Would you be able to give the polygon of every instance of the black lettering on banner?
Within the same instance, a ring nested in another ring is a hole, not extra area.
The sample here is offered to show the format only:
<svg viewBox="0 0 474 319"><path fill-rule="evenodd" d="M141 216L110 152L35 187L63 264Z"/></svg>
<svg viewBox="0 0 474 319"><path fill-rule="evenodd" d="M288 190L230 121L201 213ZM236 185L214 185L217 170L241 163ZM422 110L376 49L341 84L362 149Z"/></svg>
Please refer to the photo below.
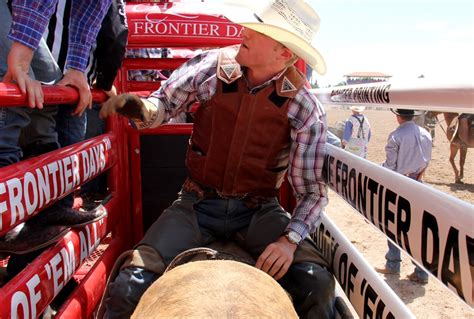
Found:
<svg viewBox="0 0 474 319"><path fill-rule="evenodd" d="M322 171L322 175L321 175L323 179L328 185L330 184L329 175L330 174L329 165L330 156L327 154L325 154Z"/></svg>
<svg viewBox="0 0 474 319"><path fill-rule="evenodd" d="M369 191L369 195L370 203L369 208L370 206L370 218L375 226L374 217L374 213L375 215L374 209L375 205L374 200L374 196L377 195L378 191L378 188L379 184L375 181L371 179L369 179L367 187ZM381 220L379 217L379 224Z"/></svg>
<svg viewBox="0 0 474 319"><path fill-rule="evenodd" d="M342 171L341 169L342 174L340 175L342 175L341 179L342 185L341 193L343 197L347 200L348 200L347 181L348 172L348 168L346 164L344 163L342 163Z"/></svg>
<svg viewBox="0 0 474 319"><path fill-rule="evenodd" d="M339 261L338 274L339 272L339 283L341 287L346 294L347 296L347 265L348 257L346 253L342 253L340 258Z"/></svg>
<svg viewBox="0 0 474 319"><path fill-rule="evenodd" d="M358 175L358 181L357 186L358 184L357 193L358 195L357 200L357 207L360 212L367 218L369 218L367 215L366 204L368 180L369 180L367 176L364 176L364 180L362 183L362 176L363 176L360 172ZM374 223L373 215L372 213L371 218L372 223ZM372 202L373 204L373 200L372 198Z"/></svg>
<svg viewBox="0 0 474 319"><path fill-rule="evenodd" d="M440 254L440 248L439 231L438 224L434 215L426 211L423 212L422 225L421 252L421 256L424 267L437 277L438 275L438 269ZM429 235L431 234L432 258L431 262L428 259L428 251Z"/></svg>
<svg viewBox="0 0 474 319"><path fill-rule="evenodd" d="M390 98L389 93L391 85L368 87L360 87L344 89L340 89L332 90L330 94L331 101L337 102L368 103L373 103L371 104L380 103L378 104L386 103L390 103Z"/></svg>
<svg viewBox="0 0 474 319"><path fill-rule="evenodd" d="M386 306L384 302L381 300L379 300L378 304L377 302L376 314L375 318L378 319L382 319L384 318L383 314Z"/></svg>
<svg viewBox="0 0 474 319"><path fill-rule="evenodd" d="M396 238L394 234L390 231L389 226L389 222L393 224L395 221L395 216L394 212L389 209L389 203L395 204L397 195L392 191L388 188L385 193L385 199L384 204L385 208L384 213L384 232L387 236L388 237L394 241L396 241Z"/></svg>
<svg viewBox="0 0 474 319"><path fill-rule="evenodd" d="M390 99L389 92L391 85L389 85L391 84L387 85L383 91L383 98L384 102L389 103L390 103Z"/></svg>
<svg viewBox="0 0 474 319"><path fill-rule="evenodd" d="M324 257L329 263L331 268L334 269L334 261L336 252L339 246L339 243L336 243L330 232L327 230L325 230L324 224L321 223L318 227L316 231L312 236L316 246Z"/></svg>
<svg viewBox="0 0 474 319"><path fill-rule="evenodd" d="M443 283L448 284L448 282L455 287L458 294L464 301L465 299L462 290L459 247L459 230L455 229L454 227L450 227L447 238L446 245L443 258L441 275L441 279ZM451 263L454 269L452 271L448 268Z"/></svg>
<svg viewBox="0 0 474 319"><path fill-rule="evenodd" d="M356 182L356 174L355 169L351 169L349 173L349 199L351 204L354 208L358 208L356 206L356 200L357 196L356 192L357 188Z"/></svg>
<svg viewBox="0 0 474 319"><path fill-rule="evenodd" d="M333 179L333 171L332 169L335 158L331 156L330 157L328 166L329 168L329 179L330 183L329 181L330 186L334 188Z"/></svg>
<svg viewBox="0 0 474 319"><path fill-rule="evenodd" d="M364 298L363 318L374 318L373 307L374 306L378 296L377 295L374 289L369 285L368 285L366 291L365 289ZM369 303L370 300L370 305Z"/></svg>
<svg viewBox="0 0 474 319"><path fill-rule="evenodd" d="M408 236L408 232L410 228L411 220L411 207L409 201L400 195L398 199L397 212L397 236L400 247L404 246L407 253L411 255L411 251ZM401 242L403 237L403 243ZM405 212L405 214L402 213Z"/></svg>
<svg viewBox="0 0 474 319"><path fill-rule="evenodd" d="M351 299L351 292L354 292L354 280L357 275L358 271L358 269L351 261L349 268L347 279L347 289L346 293L349 299Z"/></svg>
<svg viewBox="0 0 474 319"><path fill-rule="evenodd" d="M471 277L471 281L473 280L474 276L474 239L468 236L466 236L466 242L467 252L469 264L470 268L469 266Z"/></svg>
<svg viewBox="0 0 474 319"><path fill-rule="evenodd" d="M384 233L383 220L383 202L384 196L383 198L384 191L384 187L383 185L379 185L378 204L378 211L379 229L382 230Z"/></svg>
<svg viewBox="0 0 474 319"><path fill-rule="evenodd" d="M341 177L339 173L339 171L341 168L342 162L338 160L336 162L336 179L335 190L340 193L338 185L339 184L341 183Z"/></svg>

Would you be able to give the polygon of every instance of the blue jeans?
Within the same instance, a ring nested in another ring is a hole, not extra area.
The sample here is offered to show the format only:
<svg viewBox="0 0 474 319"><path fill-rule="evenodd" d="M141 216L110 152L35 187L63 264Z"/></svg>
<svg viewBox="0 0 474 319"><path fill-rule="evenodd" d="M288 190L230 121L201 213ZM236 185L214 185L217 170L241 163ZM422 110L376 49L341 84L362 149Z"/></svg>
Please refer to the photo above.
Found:
<svg viewBox="0 0 474 319"><path fill-rule="evenodd" d="M87 115L86 126L85 139L89 139L102 134L105 132L105 121L99 118L100 109L101 105L97 103L93 103L91 109L86 110ZM100 193L105 191L107 187L107 177L106 172L85 184L81 186L81 194L92 193Z"/></svg>
<svg viewBox="0 0 474 319"><path fill-rule="evenodd" d="M164 211L157 221L150 227L139 245L146 245L155 249L164 260L164 264L168 265L176 255L185 250L206 245L219 238L230 239L235 238L245 250L256 259L270 243L274 242L283 234L291 216L280 206L276 198L269 200L254 208L248 208L243 201L235 199L198 199L194 193L182 191L176 201ZM315 261L316 250L308 238L296 249L294 262L286 274L279 282L292 296L296 310L300 316L316 318L333 318L334 279L331 273ZM109 295L105 299L106 312L104 318L128 318L133 312L142 294L160 275L141 268L130 266L121 270L119 275L108 286Z"/></svg>
<svg viewBox="0 0 474 319"><path fill-rule="evenodd" d="M87 120L87 112L85 112L80 116L72 115L72 113L75 109L77 105L60 105L56 117L56 127L58 134L58 139L61 146L62 147L68 146L82 141L85 139Z"/></svg>
<svg viewBox="0 0 474 319"><path fill-rule="evenodd" d="M395 272L400 272L401 257L401 253L399 248L390 241L388 241L388 247L389 249L385 256L386 260L386 268ZM415 264L415 272L418 278L422 279L428 279L428 273L425 271L420 267Z"/></svg>
<svg viewBox="0 0 474 319"><path fill-rule="evenodd" d="M44 144L56 144L59 148L55 126L55 117L56 107L47 107L42 110L25 107L2 107L0 104L0 168L18 162L21 157L21 149L19 145L19 141L21 130L27 126L31 122L35 123L35 129L28 140L35 142L40 142ZM34 55L29 73L31 77L43 82L53 82L59 79L61 75L59 68L53 59L44 41L41 41L39 46ZM7 70L7 57L11 47L12 42L7 37L11 23L11 15L5 1L0 1L0 80L2 80Z"/></svg>

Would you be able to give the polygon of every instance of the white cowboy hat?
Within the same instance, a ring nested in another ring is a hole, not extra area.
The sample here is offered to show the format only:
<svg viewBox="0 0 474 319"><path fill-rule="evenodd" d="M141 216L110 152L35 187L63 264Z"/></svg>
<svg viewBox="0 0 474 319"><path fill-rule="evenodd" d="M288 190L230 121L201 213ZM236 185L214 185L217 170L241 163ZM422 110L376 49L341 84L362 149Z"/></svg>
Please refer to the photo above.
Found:
<svg viewBox="0 0 474 319"><path fill-rule="evenodd" d="M224 15L232 21L246 27L266 35L281 43L294 52L298 57L302 59L321 75L326 74L326 65L324 59L312 44L315 35L319 28L320 22L320 18L313 8L303 0L267 0L265 1L258 1L258 5L255 3L248 8L247 14L243 14L243 10L237 10L229 9ZM242 7L242 1L238 4L233 1L226 1L227 4L237 5Z"/></svg>
<svg viewBox="0 0 474 319"><path fill-rule="evenodd" d="M365 106L351 106L350 109L351 110L358 112L363 112L365 110Z"/></svg>

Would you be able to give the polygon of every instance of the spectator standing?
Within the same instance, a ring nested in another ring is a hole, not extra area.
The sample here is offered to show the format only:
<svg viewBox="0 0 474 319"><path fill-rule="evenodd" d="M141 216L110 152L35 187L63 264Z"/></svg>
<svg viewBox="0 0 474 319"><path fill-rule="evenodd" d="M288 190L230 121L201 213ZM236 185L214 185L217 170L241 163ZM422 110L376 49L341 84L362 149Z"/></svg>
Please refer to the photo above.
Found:
<svg viewBox="0 0 474 319"><path fill-rule="evenodd" d="M386 155L386 160L382 165L387 168L422 183L422 176L428 165L431 159L432 145L431 135L423 128L419 126L413 121L413 117L418 114L414 110L404 109L396 109L391 111L396 115L397 122L400 124L397 129L390 133L385 149ZM388 245L389 249L385 256L386 260L386 265L382 268L374 268L379 272L385 274L400 274L401 255L399 248L390 241L388 241ZM407 277L412 281L424 284L428 282L428 273L415 264L415 271Z"/></svg>
<svg viewBox="0 0 474 319"><path fill-rule="evenodd" d="M371 129L369 121L362 113L366 108L363 106L351 106L352 115L347 119L345 123L343 136L342 141L343 148L347 151L360 157L367 158L368 152L368 144L370 140L371 136Z"/></svg>
<svg viewBox="0 0 474 319"><path fill-rule="evenodd" d="M92 45L86 68L84 72L87 78L87 86L104 90L108 96L116 95L113 83L124 57L128 34L124 3L122 0L113 0L102 22L96 39ZM75 114L76 105L64 105L59 108L56 118L59 143L63 147L83 141L88 130L88 138L104 132L104 125L98 116L100 104L93 103L92 107L82 114ZM73 0L59 0L52 18L46 31L44 37L51 51L61 70L65 71L67 54L69 46L70 24L72 18ZM99 188L99 178L86 184L81 187L81 193L83 197L83 207L87 209L93 208L97 199L103 195ZM69 207L73 206L72 194L65 199L64 204Z"/></svg>
<svg viewBox="0 0 474 319"><path fill-rule="evenodd" d="M5 16L5 21L11 17L11 26L1 31L10 30L7 38L13 42L4 41L5 47L9 49L7 59L7 70L3 81L17 83L23 93L27 93L30 107L43 108L43 93L40 82L32 79L29 74L30 67L35 65L34 55L43 50L42 37L57 1L12 0L11 4L12 16L4 1L0 1L5 8L1 8L0 13ZM65 66L65 73L58 85L70 85L79 90L79 102L74 112L80 116L91 102L91 93L86 81L84 73L92 44L95 40L102 20L110 4L109 0L98 1L92 0L74 0L72 4L73 12L70 23L70 38ZM62 206L59 202L46 209L23 224L19 225L0 239L0 252L8 253L23 254L34 252L57 240L67 231L69 226L82 225L102 218L103 214L97 211L81 212ZM31 118L19 115L20 121L6 125L2 122L5 132L0 135L2 142L8 137L10 155L15 154L9 164L19 161L18 140L21 128L29 124ZM42 65L47 70L58 70L57 65L51 57L51 53L44 46L44 56L50 56ZM60 71L50 81L57 80L61 73ZM54 127L50 126L48 128L54 131ZM7 107L7 112L12 109Z"/></svg>

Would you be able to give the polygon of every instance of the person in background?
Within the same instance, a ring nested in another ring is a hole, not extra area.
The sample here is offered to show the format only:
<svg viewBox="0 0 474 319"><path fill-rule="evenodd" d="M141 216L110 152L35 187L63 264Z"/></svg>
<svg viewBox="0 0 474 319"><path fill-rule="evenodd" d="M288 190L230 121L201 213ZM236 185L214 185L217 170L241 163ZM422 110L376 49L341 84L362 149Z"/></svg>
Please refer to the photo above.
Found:
<svg viewBox="0 0 474 319"><path fill-rule="evenodd" d="M390 133L385 147L386 159L382 165L387 168L422 183L422 176L428 166L431 159L432 147L431 135L423 128L417 125L413 120L414 116L418 114L414 110L406 109L396 109L391 111L396 115L397 121L399 125L396 130ZM385 256L386 260L385 266L381 268L375 267L376 271L385 274L400 274L401 254L399 248L389 240L388 245L389 249ZM428 273L415 264L415 271L408 276L408 280L424 284L428 282Z"/></svg>
<svg viewBox="0 0 474 319"><path fill-rule="evenodd" d="M431 111L427 111L425 115L425 120L424 127L430 134L432 138L433 145L434 147L435 139L435 131L436 125L438 121L437 116L437 114Z"/></svg>
<svg viewBox="0 0 474 319"><path fill-rule="evenodd" d="M352 115L347 119L345 123L342 141L342 145L345 150L360 157L367 158L368 152L368 144L370 140L371 136L371 129L369 121L362 113L366 108L363 106L351 106Z"/></svg>
<svg viewBox="0 0 474 319"><path fill-rule="evenodd" d="M101 110L101 116L108 117L116 112L129 118L137 129L156 127L190 108L195 101L201 102L194 117L193 132L189 142L186 160L189 175L177 199L148 230L141 242L116 263L122 266L117 277L112 277L104 298L105 318L128 318L148 286L162 274L166 266L180 253L188 249L206 245L218 239L234 240L255 258L257 267L275 278L291 295L297 312L301 317L318 318L333 318L334 281L326 262L310 238L320 221L323 208L327 203L327 186L322 178L327 128L326 115L322 106L306 85L306 78L293 65L299 57L321 74L325 72L325 64L319 53L311 44L319 25L319 17L312 7L302 0L290 1L264 1L261 10L249 14L243 26L241 45L207 51L192 58L172 73L159 89L146 99L130 94L122 94L105 102ZM296 197L297 205L292 215L285 211L278 202L277 195L287 172Z"/></svg>
<svg viewBox="0 0 474 319"><path fill-rule="evenodd" d="M128 28L125 13L125 6L123 0L113 0L109 7L107 12L101 23L100 29L92 46L85 71L88 86L104 90L108 96L115 96L116 92L113 83L124 58L128 34ZM83 141L86 137L92 137L103 133L105 124L99 119L98 114L101 105L95 102L87 111L80 115L75 114L76 105L64 105L60 106L56 117L58 137L61 148ZM64 72L69 43L70 30L69 26L72 16L73 0L59 0L47 30L43 36L60 68ZM99 182L105 175L82 185L79 194L81 198L80 205L87 210L97 206L97 201L104 198L105 188L99 189ZM73 207L73 198L72 194L65 198L63 204L68 207Z"/></svg>
<svg viewBox="0 0 474 319"><path fill-rule="evenodd" d="M22 92L27 94L29 106L33 108L43 108L43 93L40 82L33 79L30 66L34 68L36 61L33 57L43 50L45 59L42 65L45 70L53 70L58 72L48 81L58 81L61 73L47 48L43 46L42 36L58 0L43 1L21 0L12 0L11 5L11 16L9 9L4 1L0 1L2 6L0 12L11 25L1 31L9 30L8 39L2 39L2 47L8 48L6 63L7 69L3 81L17 83ZM95 40L103 18L110 5L110 0L99 1L91 0L73 0L72 5L72 12L70 24L70 38L63 77L57 85L67 85L75 87L79 93L79 102L74 112L79 116L91 103L91 93L84 74L92 44ZM11 230L0 240L0 253L9 254L21 254L28 260L41 249L59 239L73 226L84 225L95 221L105 216L101 211L80 212L63 206L57 202L35 216ZM2 117L7 123L0 123L0 129L4 130L0 136L1 144L7 151L0 151L3 158L7 158L6 164L12 164L20 160L21 152L18 143L21 129L30 123L29 112L20 115L14 110L15 117ZM46 128L36 124L37 132L47 130L50 135L56 134L51 124ZM9 261L8 267L14 271L19 272ZM51 144L55 143L55 148L59 147L56 139ZM53 150L44 146L43 150L49 151ZM6 108L7 112L17 108ZM39 117L45 117L38 111ZM47 142L41 139L42 144Z"/></svg>

